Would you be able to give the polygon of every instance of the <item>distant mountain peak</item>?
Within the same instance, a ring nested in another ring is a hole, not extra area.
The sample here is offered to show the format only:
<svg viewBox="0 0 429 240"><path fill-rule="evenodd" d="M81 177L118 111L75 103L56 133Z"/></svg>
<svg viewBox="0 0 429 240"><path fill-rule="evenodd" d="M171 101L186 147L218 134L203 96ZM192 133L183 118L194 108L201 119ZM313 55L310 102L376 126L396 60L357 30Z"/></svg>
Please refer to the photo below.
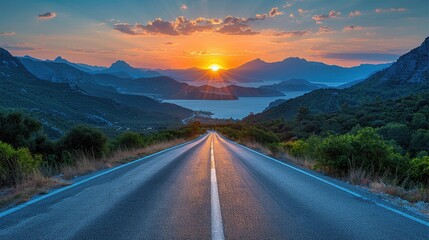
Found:
<svg viewBox="0 0 429 240"><path fill-rule="evenodd" d="M109 67L112 68L125 68L123 67L131 68L131 66L126 62L122 60L119 60L115 62Z"/></svg>
<svg viewBox="0 0 429 240"><path fill-rule="evenodd" d="M297 57L289 57L285 59L284 58L283 62L287 62L300 63L308 63L308 61L306 59Z"/></svg>

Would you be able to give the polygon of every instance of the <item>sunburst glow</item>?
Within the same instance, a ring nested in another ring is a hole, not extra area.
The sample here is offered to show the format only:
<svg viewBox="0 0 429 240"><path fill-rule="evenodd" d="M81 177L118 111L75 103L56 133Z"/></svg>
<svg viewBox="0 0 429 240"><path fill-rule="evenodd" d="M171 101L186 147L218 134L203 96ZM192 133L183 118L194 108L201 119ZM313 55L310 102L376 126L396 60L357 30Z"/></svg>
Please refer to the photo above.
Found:
<svg viewBox="0 0 429 240"><path fill-rule="evenodd" d="M220 65L216 64L211 64L209 67L210 70L214 72L216 72L222 68Z"/></svg>

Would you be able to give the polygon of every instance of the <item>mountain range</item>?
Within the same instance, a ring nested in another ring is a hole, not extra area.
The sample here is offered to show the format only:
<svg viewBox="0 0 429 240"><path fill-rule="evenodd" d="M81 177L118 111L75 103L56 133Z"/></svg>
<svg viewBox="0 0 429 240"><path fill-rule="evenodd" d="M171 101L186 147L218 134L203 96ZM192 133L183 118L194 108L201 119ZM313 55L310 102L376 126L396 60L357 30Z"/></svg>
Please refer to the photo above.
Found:
<svg viewBox="0 0 429 240"><path fill-rule="evenodd" d="M187 83L179 82L171 78L163 76L144 78L122 78L115 75L109 74L109 71L102 74L95 73L91 74L80 70L68 64L46 61L39 61L26 58L20 59L25 68L40 79L55 82L74 84L85 90L90 90L94 95L99 96L96 89L102 90L101 96L105 97L106 87L112 87L123 94L148 96L165 99L198 99L221 100L235 100L239 97L247 97L251 96L256 97L279 96L285 95L277 90L234 86L230 86L217 88L210 86L192 86ZM132 67L123 62L116 62L110 69L114 71Z"/></svg>
<svg viewBox="0 0 429 240"><path fill-rule="evenodd" d="M390 63L384 64L362 64L358 66L348 68L334 65L328 65L324 63L308 61L301 58L292 57L282 61L269 63L259 59L248 62L236 68L225 70L220 70L218 74L219 78L231 82L239 82L237 83L250 82L277 81L279 82L290 79L305 79L310 82L341 83L345 83L368 77L369 75L385 68L391 65ZM197 68L192 68L183 70L157 70L161 73L181 81L185 81L189 82L196 81L207 81L210 76L207 76L207 72Z"/></svg>
<svg viewBox="0 0 429 240"><path fill-rule="evenodd" d="M420 46L403 55L394 63L389 67L372 75L366 79L348 88L342 89L322 89L313 91L302 96L287 101L276 106L275 105L263 112L247 118L247 120L258 121L265 121L269 119L277 119L281 118L288 119L295 117L297 112L300 107L306 107L313 113L323 113L336 111L343 107L349 107L358 106L362 104L377 102L384 100L397 99L402 97L429 91L429 36Z"/></svg>
<svg viewBox="0 0 429 240"><path fill-rule="evenodd" d="M120 94L113 88L107 88L94 84L90 85L85 78L80 78L83 74L77 70L73 70L70 74L76 82L72 84L63 80L55 82L41 80L27 70L20 60L14 57L7 51L0 47L0 92L1 98L0 107L6 111L11 109L24 111L39 119L43 125L46 132L53 137L59 137L72 126L79 124L85 124L104 129L110 133L127 129L139 131L164 128L182 124L182 119L192 116L193 111L173 104L161 103L150 98L142 96L133 96ZM61 69L68 67L61 63L45 62L45 64L53 65ZM87 87L86 91L79 86L85 84Z"/></svg>

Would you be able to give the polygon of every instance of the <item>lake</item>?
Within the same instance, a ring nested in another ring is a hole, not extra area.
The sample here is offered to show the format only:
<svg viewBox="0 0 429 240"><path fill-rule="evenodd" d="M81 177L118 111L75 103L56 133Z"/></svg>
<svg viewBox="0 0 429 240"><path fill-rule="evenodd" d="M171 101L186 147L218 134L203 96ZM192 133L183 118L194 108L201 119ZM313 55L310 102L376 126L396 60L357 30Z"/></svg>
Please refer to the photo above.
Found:
<svg viewBox="0 0 429 240"><path fill-rule="evenodd" d="M200 110L209 111L215 114L212 116L215 118L225 118L227 119L232 118L237 119L241 119L247 116L251 113L259 113L263 111L269 104L269 103L279 99L288 99L297 97L303 95L309 91L296 91L294 92L284 92L285 96L273 97L241 97L237 100L170 100L164 100L164 102L173 103L183 107L188 108L194 110Z"/></svg>

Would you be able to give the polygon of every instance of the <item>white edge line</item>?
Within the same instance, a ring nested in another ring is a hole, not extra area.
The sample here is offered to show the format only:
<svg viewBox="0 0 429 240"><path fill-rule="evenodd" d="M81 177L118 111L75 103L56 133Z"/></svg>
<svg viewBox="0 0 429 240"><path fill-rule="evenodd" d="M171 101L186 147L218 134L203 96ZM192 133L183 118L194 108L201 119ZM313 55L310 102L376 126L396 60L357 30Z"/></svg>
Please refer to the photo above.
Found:
<svg viewBox="0 0 429 240"><path fill-rule="evenodd" d="M9 209L0 213L0 218L4 217L19 210L38 202L45 199L62 192L75 187L92 180L117 170L133 164L138 163L149 158L163 153L183 146L197 141L203 138L208 136L208 134L199 137L191 141L187 142L168 148L147 156L135 160L118 166L107 170L95 175L80 181L53 191L35 198L29 201L15 207Z"/></svg>
<svg viewBox="0 0 429 240"><path fill-rule="evenodd" d="M231 143L246 149L257 154L276 162L297 171L318 180L338 189L339 189L361 199L365 200L369 200L369 199L353 191L349 190L334 183L328 181L312 174L293 166L278 160L254 150L242 145L225 138L222 139L224 139ZM429 222L425 221L421 219L410 215L406 213L388 206L384 204L376 202L377 201L372 201L374 204L385 209L398 214L409 219L422 224L429 227Z"/></svg>
<svg viewBox="0 0 429 240"><path fill-rule="evenodd" d="M217 181L215 165L214 152L214 138L215 137L211 136L211 234L212 240L223 240L225 239L223 229L221 212L219 195Z"/></svg>

